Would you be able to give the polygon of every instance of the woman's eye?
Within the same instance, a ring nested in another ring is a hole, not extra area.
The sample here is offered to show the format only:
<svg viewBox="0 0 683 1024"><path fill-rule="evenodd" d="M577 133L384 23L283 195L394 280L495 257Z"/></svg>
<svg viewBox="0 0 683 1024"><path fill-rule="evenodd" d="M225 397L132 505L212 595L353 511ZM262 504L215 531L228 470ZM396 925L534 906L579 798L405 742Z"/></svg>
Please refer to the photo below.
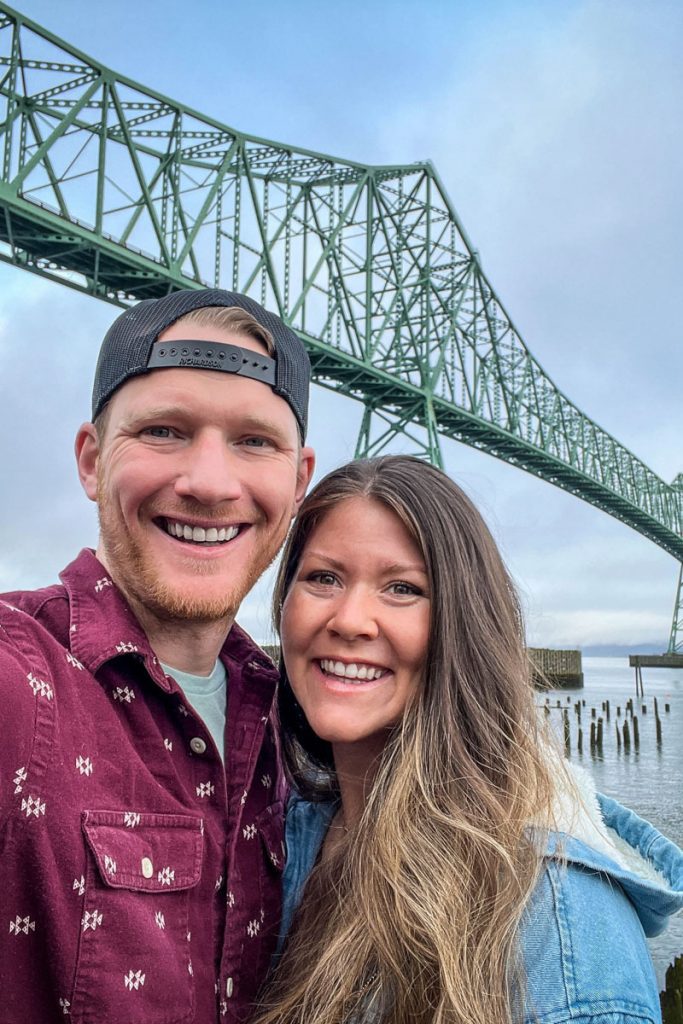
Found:
<svg viewBox="0 0 683 1024"><path fill-rule="evenodd" d="M326 571L318 571L309 574L307 578L311 582L317 583L323 586L333 586L338 582L336 577L333 573Z"/></svg>
<svg viewBox="0 0 683 1024"><path fill-rule="evenodd" d="M402 581L398 581L391 584L388 590L393 594L399 596L420 596L423 592L419 586Z"/></svg>

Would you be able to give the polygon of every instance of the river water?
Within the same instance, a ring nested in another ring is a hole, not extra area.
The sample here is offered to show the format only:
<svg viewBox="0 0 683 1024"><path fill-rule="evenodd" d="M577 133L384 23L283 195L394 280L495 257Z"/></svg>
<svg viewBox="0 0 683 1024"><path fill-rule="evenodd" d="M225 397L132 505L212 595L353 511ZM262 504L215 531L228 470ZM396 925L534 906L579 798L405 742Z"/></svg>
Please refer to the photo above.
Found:
<svg viewBox="0 0 683 1024"><path fill-rule="evenodd" d="M553 724L563 736L562 712L556 708L558 699L562 708L568 708L571 739L570 761L580 764L591 773L599 790L619 800L650 821L669 838L683 847L683 669L643 669L644 697L636 698L634 670L629 667L627 657L611 658L583 657L584 689L550 691L539 700L541 704L548 696ZM649 942L659 983L663 987L666 967L674 957L683 953L683 915L678 915L663 935ZM628 752L617 744L616 727L618 723L622 737L626 700L633 699L639 732L639 749L634 746L632 720L628 713L631 746ZM596 709L596 716L606 717L601 704L607 700L610 704L610 721L603 721L603 753L590 752L591 707ZM583 752L578 752L578 719L573 706L579 701L586 703L581 709ZM657 743L653 698L657 698L662 737L661 745Z"/></svg>

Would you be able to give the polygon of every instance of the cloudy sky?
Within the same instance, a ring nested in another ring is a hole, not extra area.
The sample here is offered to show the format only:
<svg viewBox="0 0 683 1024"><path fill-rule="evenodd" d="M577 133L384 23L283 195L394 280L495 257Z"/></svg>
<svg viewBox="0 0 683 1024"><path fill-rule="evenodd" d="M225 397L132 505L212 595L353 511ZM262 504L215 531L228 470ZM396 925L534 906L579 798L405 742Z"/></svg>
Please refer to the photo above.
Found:
<svg viewBox="0 0 683 1024"><path fill-rule="evenodd" d="M680 289L683 255L682 157L683 7L678 0L344 0L264 0L250 4L233 0L124 0L98 8L87 0L24 0L22 12L115 70L245 132L368 163L403 163L432 158L502 303L534 354L566 395L669 482L683 468L681 394L683 359ZM8 266L0 265L0 419L5 483L0 518L0 590L47 584L82 546L97 543L95 511L79 490L72 454L73 435L88 412L92 373L100 340L117 309ZM447 467L481 507L522 590L532 642L553 647L668 642L678 564L655 545L603 513L518 470L454 442L443 442ZM323 472L352 455L361 412L358 405L314 389L311 433ZM267 637L267 580L243 607L242 622L258 636Z"/></svg>

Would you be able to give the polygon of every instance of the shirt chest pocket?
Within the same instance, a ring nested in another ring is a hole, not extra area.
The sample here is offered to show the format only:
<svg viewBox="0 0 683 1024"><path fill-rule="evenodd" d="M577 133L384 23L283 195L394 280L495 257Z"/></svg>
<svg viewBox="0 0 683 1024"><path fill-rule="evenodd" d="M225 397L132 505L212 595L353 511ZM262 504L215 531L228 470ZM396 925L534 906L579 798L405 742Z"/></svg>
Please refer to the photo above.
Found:
<svg viewBox="0 0 683 1024"><path fill-rule="evenodd" d="M192 979L191 936L188 929L190 892L200 881L203 849L202 819L185 815L87 810L81 815L87 862L84 887L78 958L70 1016L81 1024L114 1024L123 1020L130 1024L173 1024L194 1018L194 987Z"/></svg>

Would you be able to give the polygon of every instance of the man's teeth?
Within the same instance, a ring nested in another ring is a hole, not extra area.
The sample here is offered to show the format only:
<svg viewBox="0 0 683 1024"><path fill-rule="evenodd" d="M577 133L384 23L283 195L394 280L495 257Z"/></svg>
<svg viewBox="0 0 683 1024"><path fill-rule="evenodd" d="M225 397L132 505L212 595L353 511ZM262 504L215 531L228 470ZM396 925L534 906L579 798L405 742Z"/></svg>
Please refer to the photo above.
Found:
<svg viewBox="0 0 683 1024"><path fill-rule="evenodd" d="M326 674L333 675L350 680L369 681L379 678L385 674L386 670L382 668L374 667L370 665L353 663L345 664L340 661L336 661L327 659L321 659L320 664L322 669Z"/></svg>
<svg viewBox="0 0 683 1024"><path fill-rule="evenodd" d="M178 522L167 520L166 525L168 533L177 538L198 543L218 543L232 540L239 533L239 527L235 526L216 528L210 528L194 527Z"/></svg>

